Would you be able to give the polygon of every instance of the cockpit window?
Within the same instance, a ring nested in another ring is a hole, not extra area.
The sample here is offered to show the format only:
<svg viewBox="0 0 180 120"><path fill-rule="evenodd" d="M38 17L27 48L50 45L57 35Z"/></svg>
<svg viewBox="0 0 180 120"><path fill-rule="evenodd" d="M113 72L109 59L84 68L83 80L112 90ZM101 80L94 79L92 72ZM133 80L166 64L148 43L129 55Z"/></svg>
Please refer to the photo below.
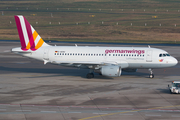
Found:
<svg viewBox="0 0 180 120"><path fill-rule="evenodd" d="M161 54L159 54L159 57L163 57L170 56L169 54L165 53Z"/></svg>
<svg viewBox="0 0 180 120"><path fill-rule="evenodd" d="M167 56L165 55L167 54L163 54L163 57Z"/></svg>

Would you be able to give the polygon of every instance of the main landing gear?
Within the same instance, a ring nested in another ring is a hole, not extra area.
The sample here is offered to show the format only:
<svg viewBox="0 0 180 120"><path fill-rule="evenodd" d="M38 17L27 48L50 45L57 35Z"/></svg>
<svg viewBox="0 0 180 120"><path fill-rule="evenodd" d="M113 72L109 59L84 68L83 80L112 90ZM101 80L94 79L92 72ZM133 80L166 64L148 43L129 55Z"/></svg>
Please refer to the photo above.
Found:
<svg viewBox="0 0 180 120"><path fill-rule="evenodd" d="M89 79L94 78L94 73L89 73L85 76Z"/></svg>
<svg viewBox="0 0 180 120"><path fill-rule="evenodd" d="M149 78L154 78L154 75L152 69L151 68L149 69L150 73Z"/></svg>
<svg viewBox="0 0 180 120"><path fill-rule="evenodd" d="M89 79L94 78L94 74L92 69L90 69L90 72L85 76Z"/></svg>

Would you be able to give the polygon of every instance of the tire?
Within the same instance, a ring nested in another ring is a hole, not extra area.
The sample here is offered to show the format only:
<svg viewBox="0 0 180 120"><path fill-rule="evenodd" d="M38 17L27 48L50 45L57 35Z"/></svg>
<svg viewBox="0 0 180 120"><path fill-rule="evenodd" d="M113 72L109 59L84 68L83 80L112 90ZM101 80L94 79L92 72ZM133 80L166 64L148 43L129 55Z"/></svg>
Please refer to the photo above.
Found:
<svg viewBox="0 0 180 120"><path fill-rule="evenodd" d="M94 78L94 74L93 73L89 73L85 76L89 79Z"/></svg>
<svg viewBox="0 0 180 120"><path fill-rule="evenodd" d="M151 78L154 78L154 76L155 75L151 74L150 73L149 78L153 79Z"/></svg>

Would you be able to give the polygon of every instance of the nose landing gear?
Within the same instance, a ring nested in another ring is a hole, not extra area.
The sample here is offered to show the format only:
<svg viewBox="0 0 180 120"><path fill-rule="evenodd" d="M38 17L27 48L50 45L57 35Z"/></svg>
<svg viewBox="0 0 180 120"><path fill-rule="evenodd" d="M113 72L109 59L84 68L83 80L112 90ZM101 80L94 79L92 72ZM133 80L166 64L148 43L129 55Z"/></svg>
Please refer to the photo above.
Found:
<svg viewBox="0 0 180 120"><path fill-rule="evenodd" d="M149 69L150 73L149 78L152 78L150 79L154 78L154 75L152 69L151 68Z"/></svg>

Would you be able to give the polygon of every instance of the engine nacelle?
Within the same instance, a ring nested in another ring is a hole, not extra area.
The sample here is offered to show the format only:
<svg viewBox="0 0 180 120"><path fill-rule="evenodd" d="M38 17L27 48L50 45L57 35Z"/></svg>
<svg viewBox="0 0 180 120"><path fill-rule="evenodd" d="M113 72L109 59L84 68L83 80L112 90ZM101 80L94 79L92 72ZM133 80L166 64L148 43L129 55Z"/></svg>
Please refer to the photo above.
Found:
<svg viewBox="0 0 180 120"><path fill-rule="evenodd" d="M107 76L115 76L116 77L121 76L121 68L118 66L102 66L102 68L100 70L102 75Z"/></svg>
<svg viewBox="0 0 180 120"><path fill-rule="evenodd" d="M121 70L124 72L135 72L139 69L131 68L125 68Z"/></svg>

